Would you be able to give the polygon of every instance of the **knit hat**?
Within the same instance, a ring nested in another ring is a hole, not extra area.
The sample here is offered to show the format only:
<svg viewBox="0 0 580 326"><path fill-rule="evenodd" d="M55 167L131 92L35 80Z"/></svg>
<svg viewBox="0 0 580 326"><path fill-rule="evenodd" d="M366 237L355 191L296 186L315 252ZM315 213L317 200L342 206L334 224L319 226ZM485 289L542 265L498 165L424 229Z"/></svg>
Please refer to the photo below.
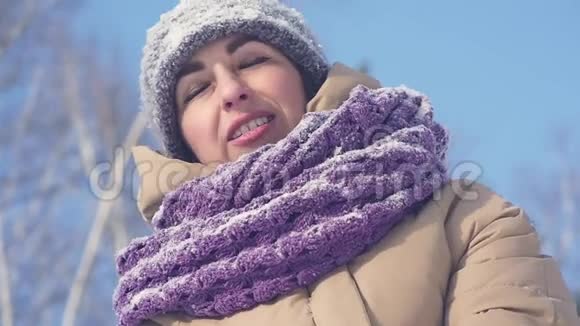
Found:
<svg viewBox="0 0 580 326"><path fill-rule="evenodd" d="M303 16L295 8L290 8L276 0L181 0L177 6L160 17L160 21L148 30L146 43L143 52L140 80L142 108L158 131L165 149L165 156L195 162L197 160L183 139L178 125L176 103L174 98L177 74L183 64L190 60L195 51L211 42L232 34L239 33L250 35L258 40L276 47L294 63L301 73L303 78L308 80L316 90L323 84L329 69L329 65L323 53L322 48L306 25Z"/></svg>

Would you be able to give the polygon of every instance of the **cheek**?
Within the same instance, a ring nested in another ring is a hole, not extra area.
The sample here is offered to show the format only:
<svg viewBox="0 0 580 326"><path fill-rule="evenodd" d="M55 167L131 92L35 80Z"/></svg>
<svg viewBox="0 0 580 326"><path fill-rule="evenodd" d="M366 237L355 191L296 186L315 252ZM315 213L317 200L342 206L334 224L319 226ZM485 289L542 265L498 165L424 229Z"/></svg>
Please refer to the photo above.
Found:
<svg viewBox="0 0 580 326"><path fill-rule="evenodd" d="M276 68L272 68L261 79L261 92L279 105L288 119L288 123L293 127L298 123L305 111L306 101L301 78L298 72L292 70Z"/></svg>
<svg viewBox="0 0 580 326"><path fill-rule="evenodd" d="M199 149L210 143L212 133L210 133L211 127L211 117L205 116L197 112L193 112L193 110L188 110L183 114L180 125L185 140L194 152L199 152Z"/></svg>

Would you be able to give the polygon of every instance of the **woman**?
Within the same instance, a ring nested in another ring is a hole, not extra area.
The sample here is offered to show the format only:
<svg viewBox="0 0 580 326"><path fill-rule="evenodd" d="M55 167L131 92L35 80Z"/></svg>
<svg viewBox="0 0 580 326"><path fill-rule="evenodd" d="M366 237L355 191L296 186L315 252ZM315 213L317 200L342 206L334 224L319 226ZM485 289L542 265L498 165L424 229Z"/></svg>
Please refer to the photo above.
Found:
<svg viewBox="0 0 580 326"><path fill-rule="evenodd" d="M405 87L381 88L376 80L338 64L330 66L299 13L273 0L183 1L150 30L143 57L141 84L144 108L151 111L166 149L164 156L145 147L136 147L133 152L142 180L138 204L143 216L155 227L154 235L134 240L116 259L121 278L113 300L120 325L297 325L553 325L578 325L575 305L554 260L540 253L538 237L524 212L482 185L461 180L448 181L445 161L448 139L446 130L433 120L433 111L426 96Z"/></svg>

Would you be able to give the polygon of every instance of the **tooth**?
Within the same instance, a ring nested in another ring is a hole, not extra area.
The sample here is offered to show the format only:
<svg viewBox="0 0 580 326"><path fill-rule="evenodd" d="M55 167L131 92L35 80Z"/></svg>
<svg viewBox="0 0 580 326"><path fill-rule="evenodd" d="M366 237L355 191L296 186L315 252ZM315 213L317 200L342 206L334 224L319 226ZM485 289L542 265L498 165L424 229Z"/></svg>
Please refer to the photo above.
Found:
<svg viewBox="0 0 580 326"><path fill-rule="evenodd" d="M234 139L242 135L247 132L256 128L271 121L272 120L268 117L262 117L253 120L243 125L236 131L232 137L232 139Z"/></svg>
<svg viewBox="0 0 580 326"><path fill-rule="evenodd" d="M248 125L249 125L250 130L252 130L258 127L257 121L256 120L252 120Z"/></svg>
<svg viewBox="0 0 580 326"><path fill-rule="evenodd" d="M235 133L233 137L234 138L236 138L242 135L242 128L240 127Z"/></svg>

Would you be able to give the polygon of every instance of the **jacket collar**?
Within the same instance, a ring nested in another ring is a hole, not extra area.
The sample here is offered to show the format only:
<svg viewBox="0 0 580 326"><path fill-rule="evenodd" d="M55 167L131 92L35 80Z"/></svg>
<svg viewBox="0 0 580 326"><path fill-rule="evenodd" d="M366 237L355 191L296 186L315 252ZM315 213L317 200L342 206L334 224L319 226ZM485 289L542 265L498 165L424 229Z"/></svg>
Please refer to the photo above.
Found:
<svg viewBox="0 0 580 326"><path fill-rule="evenodd" d="M175 189L185 182L194 178L206 176L213 172L220 162L213 162L209 164L193 163L166 157L146 146L140 146L132 147L132 153L141 181L138 196L137 206L144 219L149 222L159 207L165 194ZM339 63L335 63L331 68L327 78L313 99L307 103L307 112L318 112L336 109L347 99L352 89L359 84L372 88L380 88L380 83L372 77Z"/></svg>

